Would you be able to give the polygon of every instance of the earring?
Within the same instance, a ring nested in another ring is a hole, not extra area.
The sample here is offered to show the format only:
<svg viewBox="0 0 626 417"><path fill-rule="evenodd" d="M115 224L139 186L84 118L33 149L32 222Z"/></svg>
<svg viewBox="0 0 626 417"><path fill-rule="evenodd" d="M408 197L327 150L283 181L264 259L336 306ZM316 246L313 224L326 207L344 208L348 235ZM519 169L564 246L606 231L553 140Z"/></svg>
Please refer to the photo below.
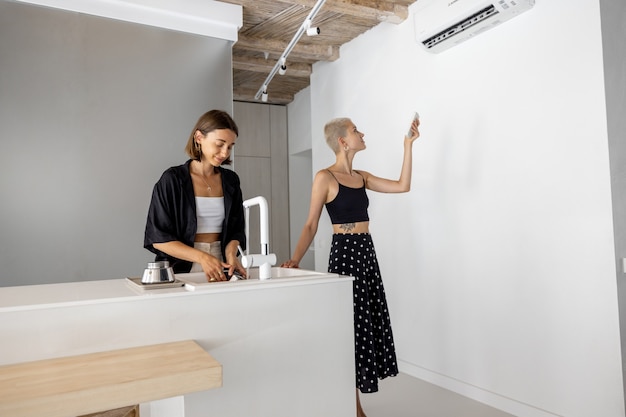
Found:
<svg viewBox="0 0 626 417"><path fill-rule="evenodd" d="M350 148L346 145L345 147L344 145L344 151L348 151L349 149Z"/></svg>

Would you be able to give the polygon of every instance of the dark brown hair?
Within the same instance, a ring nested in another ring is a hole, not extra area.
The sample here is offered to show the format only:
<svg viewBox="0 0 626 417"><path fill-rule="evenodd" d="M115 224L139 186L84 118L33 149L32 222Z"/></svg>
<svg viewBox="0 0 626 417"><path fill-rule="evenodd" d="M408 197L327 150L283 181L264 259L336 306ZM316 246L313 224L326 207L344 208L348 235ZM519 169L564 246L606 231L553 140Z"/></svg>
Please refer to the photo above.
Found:
<svg viewBox="0 0 626 417"><path fill-rule="evenodd" d="M203 135L207 135L211 131L222 129L228 129L233 131L238 137L238 128L235 122L227 112L220 110L210 110L200 117L192 130L185 148L185 151L191 159L200 161L202 155L200 146L195 140L195 132L199 130ZM232 163L231 159L229 157L221 164L228 165Z"/></svg>

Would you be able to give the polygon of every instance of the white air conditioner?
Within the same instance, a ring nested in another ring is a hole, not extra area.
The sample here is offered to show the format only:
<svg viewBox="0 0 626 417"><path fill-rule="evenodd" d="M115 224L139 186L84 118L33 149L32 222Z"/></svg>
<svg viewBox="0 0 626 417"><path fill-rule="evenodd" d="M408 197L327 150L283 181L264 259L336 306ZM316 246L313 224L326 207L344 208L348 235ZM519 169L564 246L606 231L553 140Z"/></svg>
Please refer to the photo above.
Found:
<svg viewBox="0 0 626 417"><path fill-rule="evenodd" d="M533 7L536 0L418 0L419 5L414 12L415 33L416 39L428 52L440 52L447 49L512 18Z"/></svg>

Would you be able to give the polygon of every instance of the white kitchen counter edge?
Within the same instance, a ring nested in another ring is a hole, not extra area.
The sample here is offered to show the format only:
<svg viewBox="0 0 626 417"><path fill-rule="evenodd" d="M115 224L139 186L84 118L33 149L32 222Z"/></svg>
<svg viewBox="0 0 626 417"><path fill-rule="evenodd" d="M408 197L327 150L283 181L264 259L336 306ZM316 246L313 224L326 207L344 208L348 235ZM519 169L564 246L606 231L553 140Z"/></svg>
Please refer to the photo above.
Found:
<svg viewBox="0 0 626 417"><path fill-rule="evenodd" d="M0 312L6 312L44 309L54 307L64 307L82 305L111 303L143 299L150 300L158 298L198 296L209 294L216 294L228 292L247 291L295 286L323 284L346 280L353 281L352 277L329 274L282 278L275 278L261 281L256 279L232 282L221 282L208 285L200 290L190 291L183 287L140 290L125 279L117 279L75 282L5 287L0 287Z"/></svg>

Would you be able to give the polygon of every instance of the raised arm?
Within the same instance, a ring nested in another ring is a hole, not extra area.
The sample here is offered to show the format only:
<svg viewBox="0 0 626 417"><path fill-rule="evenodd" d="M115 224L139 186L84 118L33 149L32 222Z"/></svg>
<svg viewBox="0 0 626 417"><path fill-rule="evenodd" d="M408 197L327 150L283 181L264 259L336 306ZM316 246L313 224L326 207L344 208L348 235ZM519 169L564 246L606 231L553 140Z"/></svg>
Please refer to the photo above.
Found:
<svg viewBox="0 0 626 417"><path fill-rule="evenodd" d="M410 191L412 172L412 149L413 143L420 137L419 128L419 119L415 119L411 126L411 136L405 136L404 141L404 152L402 166L400 176L398 180L394 180L378 177L366 171L360 171L364 177L368 189L379 192L388 193L401 193Z"/></svg>

